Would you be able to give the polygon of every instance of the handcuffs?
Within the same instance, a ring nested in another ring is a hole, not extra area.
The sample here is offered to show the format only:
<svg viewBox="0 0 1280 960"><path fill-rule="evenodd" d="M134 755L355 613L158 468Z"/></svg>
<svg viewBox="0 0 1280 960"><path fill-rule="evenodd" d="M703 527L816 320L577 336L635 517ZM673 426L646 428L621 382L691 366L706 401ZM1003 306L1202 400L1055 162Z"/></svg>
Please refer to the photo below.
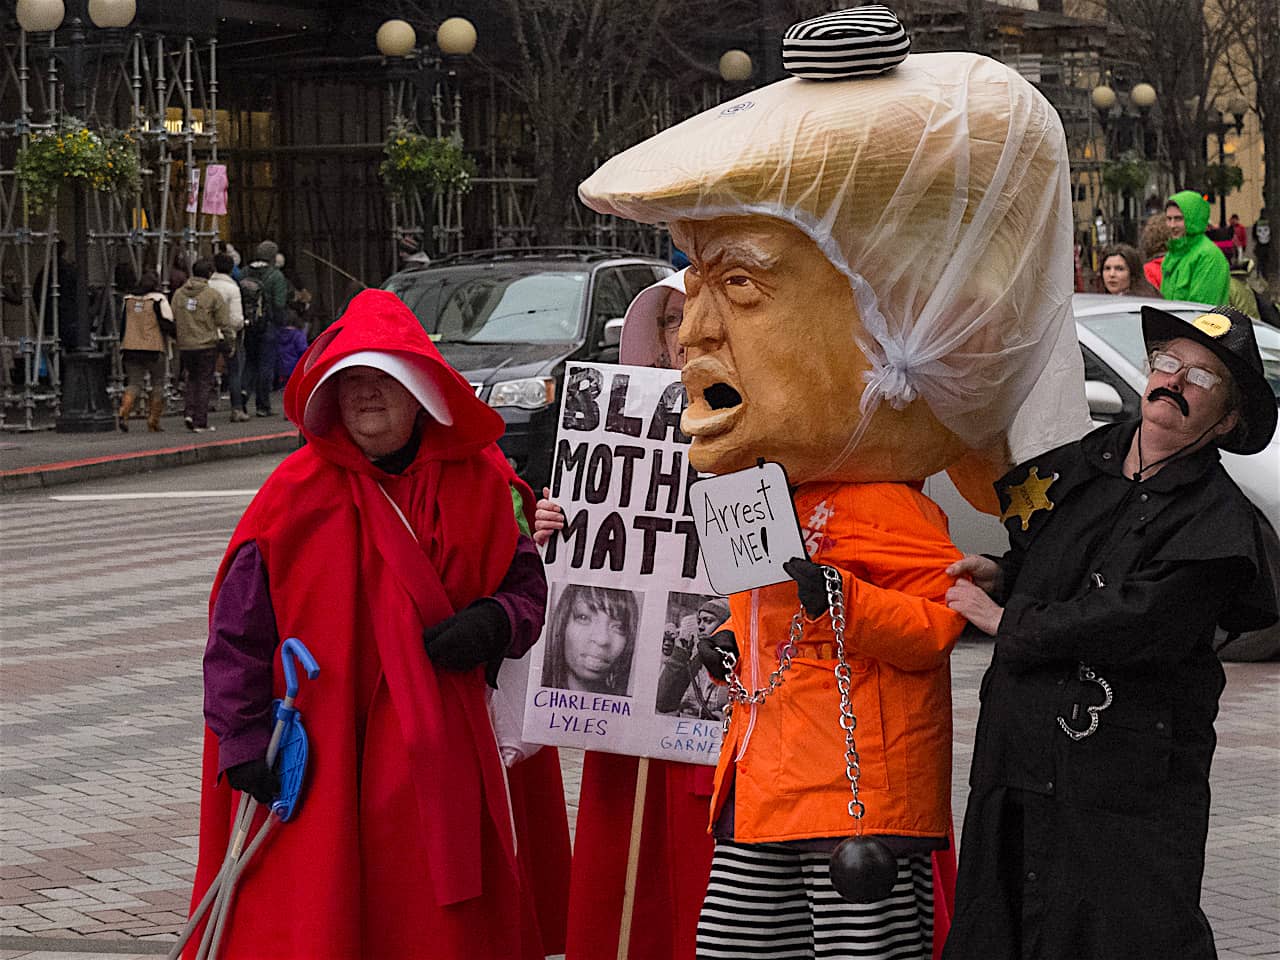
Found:
<svg viewBox="0 0 1280 960"><path fill-rule="evenodd" d="M1074 741L1080 741L1095 733L1099 725L1099 714L1110 706L1114 700L1112 688L1106 679L1097 674L1095 670L1084 663L1079 663L1077 670L1078 679L1082 682L1092 682L1097 684L1103 689L1104 699L1101 704L1086 707L1089 718L1089 727L1083 731L1071 727L1067 719L1061 716L1057 717L1058 725L1066 735ZM1077 720L1079 704L1075 704L1071 720Z"/></svg>

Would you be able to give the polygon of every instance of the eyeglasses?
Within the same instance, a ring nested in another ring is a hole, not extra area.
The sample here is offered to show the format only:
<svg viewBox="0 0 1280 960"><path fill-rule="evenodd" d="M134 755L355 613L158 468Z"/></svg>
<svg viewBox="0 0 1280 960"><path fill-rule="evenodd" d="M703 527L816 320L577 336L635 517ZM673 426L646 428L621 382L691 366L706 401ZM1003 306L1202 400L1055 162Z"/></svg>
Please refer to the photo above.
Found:
<svg viewBox="0 0 1280 960"><path fill-rule="evenodd" d="M1173 375L1186 368L1186 381L1206 391L1211 390L1222 382L1222 377L1215 373L1202 367L1194 366L1169 353L1157 352L1152 355L1150 362L1152 369L1167 375Z"/></svg>

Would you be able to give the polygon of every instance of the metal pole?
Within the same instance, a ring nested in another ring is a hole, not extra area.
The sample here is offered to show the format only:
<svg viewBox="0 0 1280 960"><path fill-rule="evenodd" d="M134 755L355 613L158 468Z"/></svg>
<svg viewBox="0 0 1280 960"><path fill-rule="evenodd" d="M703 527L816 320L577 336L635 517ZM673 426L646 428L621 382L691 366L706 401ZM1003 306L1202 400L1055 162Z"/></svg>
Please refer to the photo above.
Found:
<svg viewBox="0 0 1280 960"><path fill-rule="evenodd" d="M1219 171L1219 199L1220 211L1219 228L1225 227L1227 221L1226 206L1225 161L1225 121L1220 121L1217 131Z"/></svg>
<svg viewBox="0 0 1280 960"><path fill-rule="evenodd" d="M76 262L75 307L75 348L65 356L62 404L55 430L66 433L105 432L116 428L107 392L107 354L94 350L89 312L89 255L86 183L76 178L73 196L73 238ZM78 119L87 126L87 95L85 79L85 32L83 18L86 14L84 5L80 4L70 24L69 47L67 55L68 81L71 87L73 108Z"/></svg>

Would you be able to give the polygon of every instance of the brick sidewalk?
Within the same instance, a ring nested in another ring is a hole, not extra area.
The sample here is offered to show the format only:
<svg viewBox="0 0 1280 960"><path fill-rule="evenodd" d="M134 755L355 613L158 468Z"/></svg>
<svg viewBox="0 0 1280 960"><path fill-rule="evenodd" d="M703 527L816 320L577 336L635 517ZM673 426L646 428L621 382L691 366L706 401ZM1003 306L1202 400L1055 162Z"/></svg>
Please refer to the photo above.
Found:
<svg viewBox="0 0 1280 960"><path fill-rule="evenodd" d="M201 719L200 669L208 588L228 535L248 498L57 503L35 494L7 498L0 506L0 694L5 706L0 715L0 959L72 960L76 944L85 957L162 954L184 920L195 858ZM1219 746L1213 772L1214 797L1203 904L1215 930L1222 960L1280 955L1280 746L1274 729L1280 699L1280 664L1230 664L1218 727ZM986 644L960 646L953 659L956 739L953 794L960 823L977 709L977 684L991 653ZM571 818L575 814L581 759L565 751Z"/></svg>
<svg viewBox="0 0 1280 960"><path fill-rule="evenodd" d="M148 432L145 419L130 420L131 431L81 434L65 434L49 429L26 432L7 430L0 432L0 492L6 493L222 459L288 451L298 446L297 429L278 411L270 417L253 417L245 423L230 423L226 401L221 402L219 411L210 414L210 424L217 426L215 432L196 434L184 428L181 416L167 416L162 420L163 433Z"/></svg>

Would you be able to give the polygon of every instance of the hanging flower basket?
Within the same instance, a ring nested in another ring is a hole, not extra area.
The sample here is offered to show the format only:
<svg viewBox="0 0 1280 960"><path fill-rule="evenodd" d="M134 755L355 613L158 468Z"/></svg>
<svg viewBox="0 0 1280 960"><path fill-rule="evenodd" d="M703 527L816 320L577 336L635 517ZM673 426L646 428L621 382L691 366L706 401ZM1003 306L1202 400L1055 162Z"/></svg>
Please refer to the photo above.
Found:
<svg viewBox="0 0 1280 960"><path fill-rule="evenodd" d="M1150 168L1148 163L1135 152L1127 151L1116 160L1103 163L1102 178L1104 187L1111 192L1122 196L1127 195L1140 196L1150 178Z"/></svg>
<svg viewBox="0 0 1280 960"><path fill-rule="evenodd" d="M1211 163L1206 166L1205 177L1205 182L1207 186L1213 193L1224 196L1243 187L1244 177L1242 169L1230 163L1219 164Z"/></svg>
<svg viewBox="0 0 1280 960"><path fill-rule="evenodd" d="M384 146L385 158L378 169L386 187L406 199L418 192L442 192L451 190L460 194L468 192L477 170L475 162L463 152L460 140L450 137L429 137L411 129L405 121L399 119L393 125Z"/></svg>
<svg viewBox="0 0 1280 960"><path fill-rule="evenodd" d="M34 134L17 155L15 170L17 180L37 212L56 202L59 187L65 183L79 181L89 188L110 194L131 192L139 186L140 171L134 138L127 132L112 130L95 131L88 129L82 121L68 116L55 128Z"/></svg>

